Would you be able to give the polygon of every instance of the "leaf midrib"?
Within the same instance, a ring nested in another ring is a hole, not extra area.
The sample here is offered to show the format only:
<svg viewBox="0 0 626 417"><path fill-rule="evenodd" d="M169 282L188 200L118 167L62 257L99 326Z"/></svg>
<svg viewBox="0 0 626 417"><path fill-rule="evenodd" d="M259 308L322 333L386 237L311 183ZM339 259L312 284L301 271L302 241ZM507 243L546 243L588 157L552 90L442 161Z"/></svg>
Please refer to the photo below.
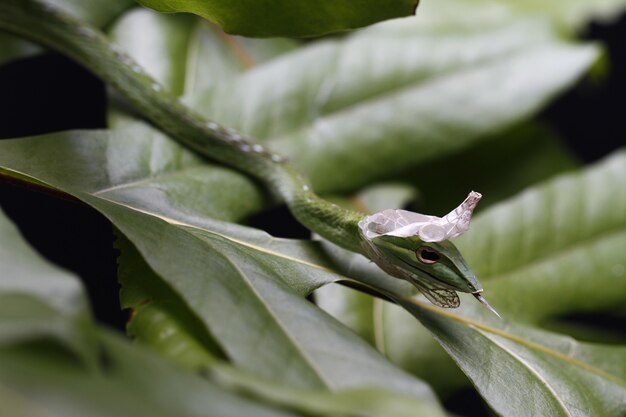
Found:
<svg viewBox="0 0 626 417"><path fill-rule="evenodd" d="M275 314L273 310L263 301L263 299L247 276L231 258L209 242L194 234L190 233L195 239L205 246L209 247L212 251L225 260L241 278L242 283L243 281L273 320L276 325L284 335L287 340L289 340L296 351L302 359L309 367L313 373L325 387L331 387L332 385L325 378L322 373L315 365L311 358L307 355L305 351L301 349L300 345L290 334Z"/></svg>
<svg viewBox="0 0 626 417"><path fill-rule="evenodd" d="M314 376L315 375L321 384L326 387L333 387L326 379L320 370L292 336L289 333L282 323L263 299L245 274L228 255L219 250L210 242L197 235L179 227L180 225L200 230L226 240L230 243L240 244L240 241L235 240L223 235L197 227L188 225L166 217L157 215L125 205L115 201L100 197L96 197L102 200L145 214L158 219L173 227L184 232L202 245L207 247L227 262L240 277L242 282L247 286L269 315L273 318L277 328L283 333L286 339L290 341L296 352L308 366ZM189 302L186 297L177 290L172 287L185 302L187 305ZM255 245L249 245L244 243L244 246L255 248ZM201 318L202 322L207 326L205 320ZM274 254L271 250L266 252ZM188 305L193 312L195 310ZM171 283L167 283L171 288ZM145 258L148 263L148 258Z"/></svg>
<svg viewBox="0 0 626 417"><path fill-rule="evenodd" d="M549 393L564 412L566 417L571 417L572 415L567 408L568 407L564 404L548 381L543 378L535 369L534 367L521 357L519 355L503 346L495 340L490 338L485 334L480 331L478 333L488 342L498 347L503 352L511 357L532 374L536 377L547 390Z"/></svg>
<svg viewBox="0 0 626 417"><path fill-rule="evenodd" d="M404 301L417 307L466 325L500 336L533 350L542 352L557 359L587 371L616 384L626 387L626 381L620 377L609 373L599 368L546 346L523 338L505 331L447 311L432 305L426 304L412 298L395 295Z"/></svg>
<svg viewBox="0 0 626 417"><path fill-rule="evenodd" d="M102 194L106 194L115 191L133 188L143 185L153 183L176 176L177 175L183 174L209 166L199 163L197 164L191 165L177 169L175 168L171 170L161 172L153 176L147 176L143 178L114 185L94 191L89 191L89 194L100 198Z"/></svg>

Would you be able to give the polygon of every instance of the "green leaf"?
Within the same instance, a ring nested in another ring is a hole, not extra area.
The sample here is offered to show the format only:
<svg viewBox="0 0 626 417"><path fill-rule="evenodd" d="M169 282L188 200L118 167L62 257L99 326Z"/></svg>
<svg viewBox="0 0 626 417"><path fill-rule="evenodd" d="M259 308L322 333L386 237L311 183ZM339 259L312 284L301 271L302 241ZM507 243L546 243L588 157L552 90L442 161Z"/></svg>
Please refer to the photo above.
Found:
<svg viewBox="0 0 626 417"><path fill-rule="evenodd" d="M296 47L297 42L279 38L263 40L238 37L225 34L220 28L201 19L186 15L164 15L145 9L138 8L130 11L117 20L109 31L109 35L114 42L125 49L147 72L162 84L171 93L177 96L185 96L189 99L200 92L236 77L247 69L265 62ZM129 122L129 115L121 108L116 108L109 119L111 127L125 126L130 123L136 123L136 119Z"/></svg>
<svg viewBox="0 0 626 417"><path fill-rule="evenodd" d="M117 245L122 251L120 277L123 286L121 296L123 303L134 308L128 330L142 344L150 346L187 367L210 370L209 375L221 385L263 402L283 407L309 415L383 416L439 415L439 411L432 405L413 397L381 389L352 389L335 392L303 390L252 376L222 365L216 361L215 355L219 355L212 340L207 341L207 334L194 324L199 320L176 297L149 268L129 242L122 238Z"/></svg>
<svg viewBox="0 0 626 417"><path fill-rule="evenodd" d="M601 21L609 23L617 18L626 8L626 1L622 0L572 0L544 2L540 0L517 0L513 2L506 3L506 7L510 8L514 13L521 13L541 15L549 18L558 25L569 30L579 30L591 21ZM465 0L460 1L470 4L471 2L471 7L488 8L502 8L502 3L491 0L483 0L479 2L472 2ZM460 0L454 0L456 3Z"/></svg>
<svg viewBox="0 0 626 417"><path fill-rule="evenodd" d="M207 215L220 212L214 205L241 199L236 187L225 187L229 191L220 196L223 185L204 189L159 199L145 192L153 181L161 181L161 174L177 167L163 164L169 154L138 135L127 135L124 147L117 148L115 144L120 133L82 132L3 141L0 145L0 165L5 173L23 178L29 177L82 199L101 211L131 240L147 263L178 295L197 316L225 353L236 365L262 376L301 387L329 387L335 389L363 386L382 386L401 393L409 393L432 404L433 398L428 387L392 366L353 333L304 299L310 291L340 277L325 266L326 262L316 243L275 239L263 232L211 219ZM209 180L214 168L199 167ZM232 216L230 208L223 206L222 216ZM122 148L128 147L145 152L140 154ZM137 149L132 144L137 140L144 144ZM190 198L197 206L185 204ZM124 157L137 163L128 165ZM155 178L141 177L147 172Z"/></svg>
<svg viewBox="0 0 626 417"><path fill-rule="evenodd" d="M326 193L350 189L393 175L444 169L473 167L458 155L471 148L488 164L519 156L519 175L511 185L498 187L492 176L477 179L496 195L509 195L531 182L574 166L563 154L551 131L531 124L518 131L519 122L538 110L554 95L571 84L593 63L598 51L590 45L574 45L560 39L544 21L513 16L498 20L476 9L442 23L433 16L442 7L429 5L431 11L424 17L381 24L339 40L312 42L292 51L294 44L282 45L276 40L247 40L221 35L215 28L185 16L163 16L143 10L130 12L114 28L111 35L174 94L184 95L184 101L209 118L252 135L279 153L286 154L312 178L316 190ZM433 196L424 195L437 211L453 193L438 193L439 176L412 175ZM546 163L548 152L559 160ZM119 126L119 118L112 125Z"/></svg>
<svg viewBox="0 0 626 417"><path fill-rule="evenodd" d="M247 396L303 413L305 416L313 415L322 417L331 416L370 417L386 416L395 417L436 416L443 415L440 411L432 406L415 400L416 398L384 389L367 387L330 392L324 391L301 390L290 386L281 385L246 374L228 367L218 365L211 368L211 374L215 380Z"/></svg>
<svg viewBox="0 0 626 417"><path fill-rule="evenodd" d="M45 261L29 247L9 220L0 211L0 262L3 271L0 283L0 395L3 413L14 416L107 416L114 415L161 416L196 415L190 405L200 401L207 410L219 411L214 402L219 398L221 407L245 411L245 399L229 400L229 394L219 390L213 394L196 378L183 375L143 353L135 353L125 348L118 353L101 344L94 327L89 321L90 314L84 291L77 278ZM103 351L107 355L109 366L105 376L99 369ZM256 406L251 416L263 411ZM127 366L123 371L118 367L122 363ZM160 395L145 395L151 391ZM189 401L196 395L194 402Z"/></svg>
<svg viewBox="0 0 626 417"><path fill-rule="evenodd" d="M105 417L115 416L152 417L172 417L177 416L192 417L208 415L219 417L233 416L252 417L295 417L295 415L234 394L195 375L185 372L150 352L132 346L118 336L100 331L97 349L93 353L101 356L100 369L90 371L79 366L69 357L42 338L37 344L23 344L11 349L0 349L0 397L5 415L25 417L80 417L84 416Z"/></svg>
<svg viewBox="0 0 626 417"><path fill-rule="evenodd" d="M12 162L26 161L31 157L38 155L46 161L38 167L25 164L21 166L26 176L40 176L49 184L58 184L69 192L87 192L108 200L116 201L142 210L155 211L163 215L176 217L182 213L190 217L211 217L233 221L249 215L263 205L264 198L249 178L220 167L208 165L200 158L145 124L140 124L114 131L95 131L59 133L50 134L30 141L6 141L0 144L5 150L0 157L2 166L9 168Z"/></svg>
<svg viewBox="0 0 626 417"><path fill-rule="evenodd" d="M451 313L410 299L400 300L401 304L434 333L438 341L470 378L480 393L495 411L504 416L548 415L553 416L610 416L622 415L626 410L623 399L626 395L626 347L601 346L577 342L571 338L527 328L509 321L496 321L470 299L463 297L466 306L457 312Z"/></svg>
<svg viewBox="0 0 626 417"><path fill-rule="evenodd" d="M121 253L118 263L118 279L121 285L120 297L122 308L131 310L126 332L141 344L152 347L163 355L190 369L197 370L212 364L219 358L225 359L223 352L199 319L188 307L146 263L133 245L122 235L118 233L116 244Z"/></svg>
<svg viewBox="0 0 626 417"><path fill-rule="evenodd" d="M72 15L90 24L100 27L105 27L123 12L129 8L135 3L131 0L44 0L44 1L62 9L63 11Z"/></svg>
<svg viewBox="0 0 626 417"><path fill-rule="evenodd" d="M26 58L38 54L41 50L39 47L29 42L11 34L0 32L0 66L15 60Z"/></svg>
<svg viewBox="0 0 626 417"><path fill-rule="evenodd" d="M141 4L162 12L188 12L196 14L218 24L228 33L258 37L287 36L291 37L314 36L366 26L379 21L411 15L417 6L417 0L402 0L398 1L380 0L336 1L324 0L313 3L302 1L260 1L254 2L214 0L138 0Z"/></svg>
<svg viewBox="0 0 626 417"><path fill-rule="evenodd" d="M120 14L134 3L132 0L44 0L60 8L64 11L88 23L101 28L109 24ZM42 48L28 40L23 39L12 34L0 32L0 66L17 59L26 58L38 54L42 52Z"/></svg>
<svg viewBox="0 0 626 417"><path fill-rule="evenodd" d="M339 40L316 42L246 72L232 81L220 85L191 100L195 108L211 118L262 140L269 148L289 156L312 180L316 191L327 192L352 189L447 155L458 153L531 116L556 94L576 81L598 56L596 48L589 45L573 45L560 40L544 21L515 18L496 22L484 19L484 25L439 28L435 25L421 25L418 18L381 24Z"/></svg>
<svg viewBox="0 0 626 417"><path fill-rule="evenodd" d="M12 224L0 213L0 263L10 268L4 270L0 296L0 395L3 413L13 416L139 416L236 416L287 417L297 415L282 410L292 410L299 415L315 416L342 415L355 417L376 416L385 410L389 416L404 417L419 415L440 416L436 403L427 403L415 398L385 390L367 389L338 392L300 390L250 376L223 365L212 363L204 369L211 381L206 381L182 371L148 351L130 345L115 335L94 328L88 321L86 301L78 280L44 261L28 247ZM84 346L86 355L97 359L88 366L75 359L73 347L81 343L88 338L92 343ZM127 252L125 271L131 275L146 271L136 262L129 264ZM151 296L172 296L162 284L150 286ZM145 295L126 287L126 298L137 300ZM60 340L56 332L60 327L75 330ZM23 337L15 338L15 330L19 325ZM127 242L122 242L124 251L133 250ZM44 304L46 315L38 314ZM85 323L76 327L77 317ZM187 330L191 323L183 317ZM63 342L63 346L53 343L54 339Z"/></svg>
<svg viewBox="0 0 626 417"><path fill-rule="evenodd" d="M501 322L469 296L463 296L461 309L453 311L439 309L422 300L408 297L413 291L407 283L392 280L362 260L333 248L330 252L354 279L378 289L422 321L495 410L505 416L550 415L581 415L614 416L624 412L623 398L626 393L626 346L605 346L577 342L570 337L543 331L526 325L554 315L587 311L604 311L622 307L626 298L626 276L622 268L626 243L626 189L621 184L626 172L626 154L622 150L593 167L549 181L481 213L473 222L471 230L458 241L459 247L484 284L486 296L505 319ZM464 383L440 357L439 353L425 342L423 331L411 328L407 315L385 304L379 312L374 332L380 336L377 342L391 358L445 391ZM437 365L437 375L430 375L426 366ZM442 372L450 380L440 381ZM492 276L486 271L502 271Z"/></svg>
<svg viewBox="0 0 626 417"><path fill-rule="evenodd" d="M574 312L608 310L626 303L626 275L623 270L626 264L623 254L626 249L626 190L622 179L626 177L626 152L620 151L589 169L561 177L529 190L514 198L487 210L474 220L471 231L459 239L458 244L469 264L485 286L496 309L501 309L521 320L537 322L547 318Z"/></svg>
<svg viewBox="0 0 626 417"><path fill-rule="evenodd" d="M31 249L14 226L0 209L0 264L2 268L2 274L0 282L0 348L30 341L42 334L64 345L78 356L87 364L93 364L95 359L89 352L93 344L89 331L88 319L90 314L86 301L85 294L76 277L47 262Z"/></svg>
<svg viewBox="0 0 626 417"><path fill-rule="evenodd" d="M580 166L580 164L553 130L542 124L535 122L526 122L464 150L424 164L403 174L402 178L409 178L422 193L419 209L423 212L444 215L459 204L471 189L480 192L484 195L478 207L478 213L490 205L509 197L536 183ZM447 175L429 175L434 172L445 172Z"/></svg>
<svg viewBox="0 0 626 417"><path fill-rule="evenodd" d="M415 318L396 305L339 284L329 284L314 292L316 304L356 332L396 364L428 382L444 398L454 390L469 383L460 370L435 340L429 331L421 326L416 326ZM355 209L370 213L377 212L389 207L403 207L417 196L415 190L407 186L401 187L395 184L381 184L363 190L351 200ZM344 270L345 275L352 277L373 276L383 280L389 278L359 255L345 251L339 251L333 246L332 253L341 255L335 260L348 268Z"/></svg>

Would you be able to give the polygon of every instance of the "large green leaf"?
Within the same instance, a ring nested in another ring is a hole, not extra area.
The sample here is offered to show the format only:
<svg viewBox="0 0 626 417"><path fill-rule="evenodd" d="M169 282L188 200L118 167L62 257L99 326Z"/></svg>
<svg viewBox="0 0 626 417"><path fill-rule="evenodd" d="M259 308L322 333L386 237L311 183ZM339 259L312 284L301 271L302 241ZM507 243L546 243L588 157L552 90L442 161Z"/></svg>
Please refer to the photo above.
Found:
<svg viewBox="0 0 626 417"><path fill-rule="evenodd" d="M357 417L376 416L384 411L386 415L399 417L440 415L436 405L423 402L419 399L385 390L365 389L337 392L300 390L248 375L221 364L207 364L204 372L212 383L182 371L149 352L130 345L118 337L96 329L87 321L85 297L77 279L44 261L29 248L14 227L0 211L0 261L9 267L0 282L0 342L0 397L3 415L20 416L180 416L243 416L286 417L294 415L319 416L337 415ZM81 353L72 348L86 339L91 341ZM65 333L61 339L56 331L62 326L73 329L73 333ZM76 360L83 355L98 359L87 363ZM151 287L153 294L166 294L167 289ZM82 324L77 326L76 317L81 317ZM45 314L37 314L45 304ZM18 326L22 337L15 337ZM62 342L63 346L55 344L54 340ZM281 411L275 407L295 413Z"/></svg>
<svg viewBox="0 0 626 417"><path fill-rule="evenodd" d="M288 416L279 412L273 412L260 405L252 406L249 402L182 372L146 352L132 349L116 337L98 333L89 319L89 311L84 291L77 278L47 262L32 250L0 210L0 263L2 270L0 281L0 392L1 414L9 416L147 416L198 416L208 412L212 415Z"/></svg>
<svg viewBox="0 0 626 417"><path fill-rule="evenodd" d="M133 134L91 132L58 134L26 139L11 140L0 142L0 165L5 173L65 191L89 203L105 214L132 242L149 265L184 301L219 344L224 353L236 364L260 375L302 387L330 387L336 389L361 386L383 386L433 402L433 397L425 385L393 367L354 334L303 298L310 291L339 277L325 266L325 259L316 243L274 239L263 232L211 219L207 215L218 217L232 216L232 210L224 203L239 201L246 194L239 194L236 187L228 187L225 195L218 195L224 184L199 191L193 187L207 187L206 183L196 184L182 180L191 187L190 192L158 198L151 196L153 181L161 181L164 173L177 165L164 164L169 154L130 130ZM139 138L143 151L153 149L138 156L127 149L124 153L132 163L126 164L120 152ZM203 165L197 168L209 182L216 169ZM116 147L116 137L127 136L124 146ZM191 197L198 205L183 205Z"/></svg>
<svg viewBox="0 0 626 417"><path fill-rule="evenodd" d="M131 127L110 132L103 131L56 133L30 141L8 141L1 144L5 149L0 157L9 169L10 160L22 157L24 161L36 155L43 158L47 155L51 157L37 167L30 174L47 178L50 183L62 185L69 190L87 192L143 210L152 210L165 215L177 216L180 212L197 217L212 217L234 221L244 217L262 205L263 197L254 183L247 177L219 167L205 165L202 159L178 145L147 125L136 125ZM29 173L29 166L23 166L24 171Z"/></svg>
<svg viewBox="0 0 626 417"><path fill-rule="evenodd" d="M583 415L614 416L624 412L623 398L626 393L626 347L594 345L578 342L569 337L528 327L522 323L536 322L552 315L611 310L622 306L626 300L626 275L620 265L625 264L626 238L626 190L621 180L626 175L626 154L621 151L599 164L575 174L568 174L534 188L483 212L474 220L471 231L458 240L458 245L485 285L485 293L490 301L503 315L505 321L499 321L470 297L463 297L462 308L453 312L435 308L424 302L407 297L411 290L402 282L391 283L381 272L347 252L338 262L348 268L346 273L384 291L425 324L495 410L506 416L543 415ZM421 329L412 325L406 313L381 301L376 309L363 309L372 319L377 345L395 361L446 391L465 383L432 346ZM354 319L335 306L352 301L343 294L335 292L326 304L333 313L342 315L348 324ZM509 263L500 263L502 257L501 246L507 249ZM499 271L503 273L490 276L486 271ZM334 247L330 253L336 255L341 252ZM436 374L428 367L437 365Z"/></svg>
<svg viewBox="0 0 626 417"><path fill-rule="evenodd" d="M586 24L593 20L598 21L611 22L617 18L626 8L626 1L622 0L577 0L555 1L546 2L539 0L518 0L509 2L505 5L517 13L535 14L549 17L558 25L570 29L581 29ZM502 3L491 0L483 0L479 2L472 2L465 0L461 0L467 3L471 3L471 7L481 7L490 8L502 7Z"/></svg>
<svg viewBox="0 0 626 417"><path fill-rule="evenodd" d="M98 349L93 352L104 358L99 369L90 371L78 366L75 360L42 338L37 345L19 345L12 349L0 349L0 398L2 402L2 410L5 415L25 417L80 417L84 416L105 417L115 416L144 417L204 416L287 417L296 415L233 394L222 388L183 371L150 352L133 347L117 336L101 334Z"/></svg>
<svg viewBox="0 0 626 417"><path fill-rule="evenodd" d="M463 301L467 306L457 312L451 313L439 310L427 304L408 299L399 299L400 303L432 331L438 341L470 378L480 393L499 414L506 416L587 416L610 417L622 415L626 412L626 405L623 400L626 394L626 347L602 346L577 342L571 338L527 328L509 321L501 322L485 317L487 313L465 296Z"/></svg>
<svg viewBox="0 0 626 417"><path fill-rule="evenodd" d="M330 191L350 189L442 156L459 152L533 114L554 95L574 82L596 58L597 52L593 46L575 46L557 39L546 23L538 20L512 19L453 29L419 24L419 19L406 19L376 26L340 40L317 42L252 69L233 80L210 89L198 99L192 99L194 107L209 117L259 138L271 148L287 155L308 174L317 190Z"/></svg>
<svg viewBox="0 0 626 417"><path fill-rule="evenodd" d="M626 242L626 187L622 179L626 177L626 153L620 151L596 166L580 172L564 176L523 193L517 197L489 209L474 221L471 231L459 239L458 244L469 263L493 296L496 307L508 311L517 318L536 322L549 317L579 311L611 309L626 303L626 277L624 273Z"/></svg>
<svg viewBox="0 0 626 417"><path fill-rule="evenodd" d="M405 173L413 167L440 170L459 161L453 157L477 145L483 146L475 151L482 156L488 148L494 160L510 158L512 154L505 143L510 141L525 153L525 145L532 149L526 161L536 165L540 157L539 146L559 155L550 133L531 126L519 133L510 128L533 113L555 94L575 81L591 64L598 53L592 45L573 45L560 39L545 21L511 16L498 20L492 14L476 11L441 22L432 15L381 24L338 40L313 42L293 51L295 44L284 44L274 39L253 41L225 36L205 24L186 16L162 16L141 9L125 15L112 30L112 37L173 93L179 95L194 108L208 117L252 135L275 150L288 156L311 177L317 190L331 192L354 188L394 174ZM529 174L519 178L509 192L543 176L532 174L532 164L524 167ZM543 172L556 172L569 163L560 157L564 164L547 163ZM113 118L113 126L119 126L120 118Z"/></svg>
<svg viewBox="0 0 626 417"><path fill-rule="evenodd" d="M229 36L200 20L181 15L165 16L146 10L133 10L118 21L111 32L112 38L122 46L156 78L174 94L186 96L186 100L192 100L205 88L216 88L222 83L233 82L249 68L263 65L292 50L297 45L283 40L254 40ZM454 206L459 198L473 187L485 193L485 200L481 206L513 194L529 184L576 165L552 132L547 127L531 123L517 126L499 135L481 140L476 146L472 146L469 154L457 151L402 173L403 178L411 177L423 192L424 208L434 213L442 212ZM427 26L425 33L438 33L443 30L431 15L421 24ZM505 169L511 173L505 182L500 177L479 168L488 165L493 171ZM129 118L117 112L111 120L113 126L121 126ZM449 175L443 176L431 175L432 172L445 172ZM445 27L444 33L461 30Z"/></svg>
<svg viewBox="0 0 626 417"><path fill-rule="evenodd" d="M433 405L414 397L379 389L353 389L336 392L302 390L251 376L221 365L216 359L222 354L215 349L214 343L197 323L199 321L180 299L162 283L160 278L153 272L133 247L124 239L117 245L122 251L120 269L121 281L123 286L121 296L124 306L134 308L128 330L140 343L158 350L170 358L192 369L210 370L210 374L229 387L260 400L303 412L307 415L320 415L377 416L382 415L395 416L438 415L439 411Z"/></svg>
<svg viewBox="0 0 626 417"><path fill-rule="evenodd" d="M137 0L142 4L162 12L191 12L219 24L227 32L242 35L259 37L282 36L314 36L336 31L352 29L368 25L379 21L413 14L417 5L417 0L398 0L394 1L384 0L323 0L313 3L301 0L265 1L248 2L240 0Z"/></svg>

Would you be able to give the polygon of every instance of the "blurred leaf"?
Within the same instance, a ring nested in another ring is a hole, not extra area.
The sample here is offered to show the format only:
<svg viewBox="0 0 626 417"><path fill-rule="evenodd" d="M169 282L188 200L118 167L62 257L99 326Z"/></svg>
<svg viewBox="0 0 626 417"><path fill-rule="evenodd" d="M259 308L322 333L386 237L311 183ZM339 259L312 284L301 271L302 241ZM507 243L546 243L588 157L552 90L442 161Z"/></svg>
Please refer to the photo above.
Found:
<svg viewBox="0 0 626 417"><path fill-rule="evenodd" d="M301 412L306 416L313 415L323 417L329 416L374 417L384 416L395 417L443 416L440 410L409 395L397 393L383 388L375 388L369 387L348 389L331 392L320 390L315 391L298 389L290 386L280 385L267 380L260 379L231 368L218 365L212 366L210 376L217 382L233 390L268 403L284 407L288 409Z"/></svg>
<svg viewBox="0 0 626 417"><path fill-rule="evenodd" d="M30 42L8 33L0 32L0 66L15 60L26 58L41 52L41 48Z"/></svg>
<svg viewBox="0 0 626 417"><path fill-rule="evenodd" d="M619 17L626 9L626 0L578 0L556 1L545 2L540 0L517 0L515 1L506 3L506 7L510 7L513 11L529 14L533 14L545 16L549 18L558 25L568 29L577 30L583 29L585 25L592 21L601 21L610 23ZM471 2L467 0L461 0L472 4L472 7L489 7L489 5L495 5L502 7L503 3L492 0L483 0L480 2Z"/></svg>
<svg viewBox="0 0 626 417"><path fill-rule="evenodd" d="M557 93L572 84L597 58L594 46L572 45L558 39L545 22L518 18L465 28L441 30L410 19L378 25L340 40L317 42L252 69L233 80L210 89L192 101L195 108L211 118L267 142L269 147L289 156L312 180L316 190L325 192L351 189L446 155L457 153L532 115Z"/></svg>
<svg viewBox="0 0 626 417"><path fill-rule="evenodd" d="M128 166L115 150L115 139L122 133L82 132L3 141L0 145L0 164L6 174L33 179L72 194L100 210L130 239L150 267L174 290L201 321L229 358L239 366L262 376L301 387L352 388L362 386L381 386L400 393L408 393L433 404L435 400L427 386L392 366L353 333L304 299L310 291L339 277L325 266L325 259L316 243L275 239L263 232L211 219L206 213L214 213L216 217L233 216L229 207L222 206L225 214L221 214L217 204L240 199L235 187L226 187L222 184L205 190L171 196L164 202L152 197L150 205L144 203L145 188L153 180L140 178L147 164L158 181L161 173L176 168L170 165L163 167L163 151L154 160L151 151L138 155L127 150L122 154L138 163ZM186 200L196 201L200 195L203 203L187 206ZM214 168L203 166L209 180ZM132 144L137 135L128 135L126 144ZM219 189L228 191L220 196Z"/></svg>
<svg viewBox="0 0 626 417"><path fill-rule="evenodd" d="M29 247L15 227L0 209L0 264L2 272L0 276L0 348L32 340L42 334L64 345L88 364L93 364L95 359L89 352L93 344L88 329L88 320L90 313L86 303L85 294L77 279L69 273L51 264L42 258Z"/></svg>
<svg viewBox="0 0 626 417"><path fill-rule="evenodd" d="M503 161L515 154L519 160L519 174L508 188L499 185L497 180L482 179L496 194L507 195L532 182L573 166L547 129L525 124L519 132L513 127L540 108L554 95L574 82L595 60L598 51L593 46L573 45L560 39L545 21L511 15L501 19L477 9L443 22L435 18L439 6L428 5L430 12L425 16L380 24L339 40L312 42L290 53L295 44L284 45L276 40L243 40L223 35L210 26L186 16L163 16L143 10L134 11L124 16L113 29L112 36L173 93L184 95L184 100L211 119L250 134L291 159L312 178L316 190L324 192L342 191L415 169L433 168L442 173L458 162L463 151L476 148L484 162ZM437 187L439 176L428 175L430 190ZM510 141L521 153L512 153L506 143ZM544 162L555 155L560 162ZM113 119L113 126L119 126L119 119ZM433 202L442 196L427 197Z"/></svg>
<svg viewBox="0 0 626 417"><path fill-rule="evenodd" d="M77 278L44 260L29 247L9 220L0 211L0 264L3 272L0 278L0 392L2 414L9 416L161 416L200 415L193 411L193 404L203 403L204 410L218 410L209 397L219 398L224 407L233 410L245 410L245 404L238 405L241 399L229 402L228 393L213 393L203 387L200 394L197 378L186 376L144 354L135 354L127 348L118 353L102 346L95 329L89 321L89 313L84 292ZM106 351L107 373L103 374L99 369ZM159 395L144 395L151 390L158 391ZM170 369L169 374L163 375L163 369ZM120 363L126 364L124 371L119 367Z"/></svg>
<svg viewBox="0 0 626 417"><path fill-rule="evenodd" d="M198 18L186 15L164 15L145 9L133 9L118 19L109 31L111 39L126 50L147 72L166 87L169 92L177 96L186 95L188 99L206 89L233 79L249 68L269 60L296 47L297 42L280 38L261 40L237 37L225 34L221 29ZM126 126L129 122L127 114L123 114L123 109L116 108L109 120L112 127Z"/></svg>
<svg viewBox="0 0 626 417"><path fill-rule="evenodd" d="M92 371L85 370L45 341L44 336L38 345L19 345L12 349L0 349L0 396L3 414L8 416L33 417L108 417L112 416L145 417L203 416L282 417L296 416L288 412L284 412L233 394L192 374L188 374L149 352L130 345L116 336L103 332L99 337L99 353L103 359L100 370Z"/></svg>
<svg viewBox="0 0 626 417"><path fill-rule="evenodd" d="M482 213L473 223L471 231L458 239L458 245L472 268L482 282L496 307L520 319L536 322L551 316L579 311L608 310L626 303L626 255L626 187L622 179L626 177L626 152L620 151L589 169L559 177L523 193Z"/></svg>
<svg viewBox="0 0 626 417"><path fill-rule="evenodd" d="M472 189L484 194L477 211L481 211L488 206L516 194L525 188L563 172L578 168L580 164L558 137L554 131L546 126L535 122L526 122L482 142L470 148L422 165L416 170L410 170L402 176L411 180L421 192L422 197L418 211L440 215L444 215L459 204ZM429 175L434 172L440 175Z"/></svg>
<svg viewBox="0 0 626 417"><path fill-rule="evenodd" d="M339 1L323 0L312 3L301 0L265 1L254 2L215 0L137 0L142 4L162 12L191 12L219 24L227 32L242 35L259 37L282 36L292 37L313 36L365 26L380 21L414 14L417 4L417 0L402 0L398 1L378 0Z"/></svg>
<svg viewBox="0 0 626 417"><path fill-rule="evenodd" d="M109 24L123 12L129 8L134 4L133 0L44 0L44 1L60 8L64 11L90 24L103 28Z"/></svg>
<svg viewBox="0 0 626 417"><path fill-rule="evenodd" d="M111 23L114 18L133 5L133 0L43 0L46 2L54 5L60 8L66 12L97 27L102 28ZM17 59L26 58L42 52L42 48L28 40L23 39L8 33L0 32L0 66Z"/></svg>

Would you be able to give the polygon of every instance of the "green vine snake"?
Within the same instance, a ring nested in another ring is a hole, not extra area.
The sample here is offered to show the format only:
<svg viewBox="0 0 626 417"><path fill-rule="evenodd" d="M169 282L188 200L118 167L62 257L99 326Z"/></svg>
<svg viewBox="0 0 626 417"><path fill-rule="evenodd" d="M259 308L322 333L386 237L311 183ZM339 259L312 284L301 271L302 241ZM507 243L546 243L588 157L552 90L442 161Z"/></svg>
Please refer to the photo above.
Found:
<svg viewBox="0 0 626 417"><path fill-rule="evenodd" d="M441 218L400 210L387 210L369 216L339 207L317 196L306 179L282 157L249 140L233 130L222 127L218 123L204 119L167 92L123 51L109 41L103 33L69 15L57 6L42 0L0 0L0 30L8 31L60 52L81 64L117 90L147 119L173 138L202 155L235 168L260 180L277 199L284 201L297 220L312 231L348 250L363 254L392 276L409 281L433 303L441 307L454 308L461 304L456 291L470 293L495 313L481 294L482 287L453 243L449 239L467 231L472 212L481 195L473 192L462 204L445 217Z"/></svg>

